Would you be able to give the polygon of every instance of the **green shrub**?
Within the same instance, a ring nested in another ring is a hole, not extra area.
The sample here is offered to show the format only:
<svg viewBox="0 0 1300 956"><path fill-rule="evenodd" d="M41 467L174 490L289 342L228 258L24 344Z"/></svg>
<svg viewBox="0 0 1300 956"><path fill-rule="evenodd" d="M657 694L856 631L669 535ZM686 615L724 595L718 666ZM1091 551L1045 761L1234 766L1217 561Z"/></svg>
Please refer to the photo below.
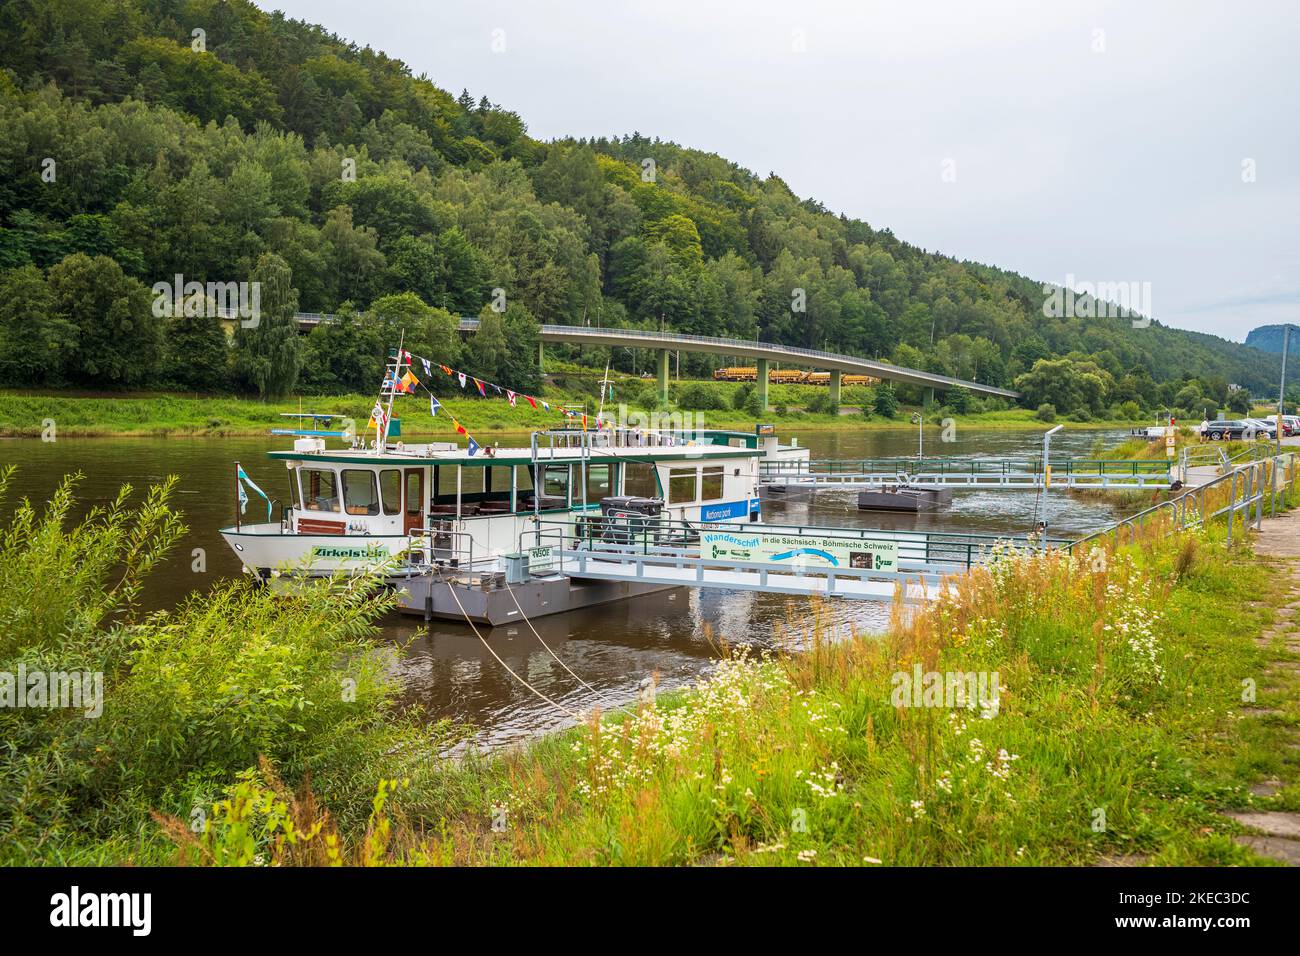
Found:
<svg viewBox="0 0 1300 956"><path fill-rule="evenodd" d="M1035 414L1036 419L1043 422L1050 423L1056 421L1057 411L1054 405L1050 403L1043 403L1038 408Z"/></svg>
<svg viewBox="0 0 1300 956"><path fill-rule="evenodd" d="M874 412L884 418L891 419L898 415L899 403L893 387L886 381L877 386L873 406Z"/></svg>

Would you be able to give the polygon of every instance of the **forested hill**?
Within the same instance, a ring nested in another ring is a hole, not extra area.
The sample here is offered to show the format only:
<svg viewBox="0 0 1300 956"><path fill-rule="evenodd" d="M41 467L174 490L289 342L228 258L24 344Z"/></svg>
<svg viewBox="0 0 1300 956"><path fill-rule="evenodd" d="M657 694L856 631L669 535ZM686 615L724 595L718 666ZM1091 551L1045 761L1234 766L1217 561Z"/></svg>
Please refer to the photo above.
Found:
<svg viewBox="0 0 1300 956"><path fill-rule="evenodd" d="M890 233L796 196L776 174L760 177L722 158L640 135L546 143L531 139L523 118L482 96L454 95L384 54L238 0L10 0L0 10L0 154L6 174L0 183L0 384L124 387L170 383L213 389L369 389L384 322L396 317L429 349L453 356L460 346L449 330L449 314L484 314L491 322L470 347L483 376L524 382L535 373L522 343L539 322L665 325L679 331L760 339L859 354L1027 391L1027 398L1086 415L1128 400L1150 409L1183 398L1220 403L1232 382L1267 393L1278 376L1277 358L1218 338L1120 319L1043 317L1043 285L1028 278L918 249ZM150 287L177 274L198 282L259 281L267 320L258 330L240 330L232 351L203 317L154 318ZM368 313L299 343L281 321L293 309ZM496 289L505 290L505 314L486 311ZM706 371L713 359L696 355L682 369ZM613 361L627 369L634 358L622 350Z"/></svg>

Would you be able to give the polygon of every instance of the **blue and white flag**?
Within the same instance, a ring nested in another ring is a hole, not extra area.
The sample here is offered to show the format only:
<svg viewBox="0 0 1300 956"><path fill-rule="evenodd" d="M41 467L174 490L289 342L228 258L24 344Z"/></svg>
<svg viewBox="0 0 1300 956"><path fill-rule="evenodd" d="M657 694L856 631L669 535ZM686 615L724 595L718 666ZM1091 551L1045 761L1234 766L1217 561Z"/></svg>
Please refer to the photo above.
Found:
<svg viewBox="0 0 1300 956"><path fill-rule="evenodd" d="M430 401L431 415L436 417L437 411L441 406L441 404L435 396L431 394L430 397Z"/></svg>
<svg viewBox="0 0 1300 956"><path fill-rule="evenodd" d="M241 514L245 513L248 496L244 487L244 482L267 502L268 512L266 520L270 521L272 508L270 499L246 473L241 465L237 465L237 481Z"/></svg>
<svg viewBox="0 0 1300 956"><path fill-rule="evenodd" d="M472 457L479 451L481 446L470 436L468 438L468 456Z"/></svg>
<svg viewBox="0 0 1300 956"><path fill-rule="evenodd" d="M426 358L421 358L421 361L427 378L432 375L430 361Z"/></svg>

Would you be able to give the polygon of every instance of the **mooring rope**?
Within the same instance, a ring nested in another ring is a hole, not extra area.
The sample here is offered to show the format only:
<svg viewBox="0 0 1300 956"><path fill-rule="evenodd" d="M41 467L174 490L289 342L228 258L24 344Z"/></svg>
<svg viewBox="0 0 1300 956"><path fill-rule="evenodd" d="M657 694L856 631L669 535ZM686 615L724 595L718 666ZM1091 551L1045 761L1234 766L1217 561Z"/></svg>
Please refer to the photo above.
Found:
<svg viewBox="0 0 1300 956"><path fill-rule="evenodd" d="M601 702L622 710L629 715L634 714L626 706L610 703L599 690L584 680L572 670L556 652L547 644L533 624L515 596L512 588L507 586L507 590L511 597L522 618L538 641L563 668L568 673L584 687L591 691Z"/></svg>
<svg viewBox="0 0 1300 956"><path fill-rule="evenodd" d="M512 676L536 696L577 721L582 722L582 716L568 709L540 691L514 671L496 652L483 637L464 608L457 595L454 580L446 583L458 607L478 639L489 652L506 670Z"/></svg>

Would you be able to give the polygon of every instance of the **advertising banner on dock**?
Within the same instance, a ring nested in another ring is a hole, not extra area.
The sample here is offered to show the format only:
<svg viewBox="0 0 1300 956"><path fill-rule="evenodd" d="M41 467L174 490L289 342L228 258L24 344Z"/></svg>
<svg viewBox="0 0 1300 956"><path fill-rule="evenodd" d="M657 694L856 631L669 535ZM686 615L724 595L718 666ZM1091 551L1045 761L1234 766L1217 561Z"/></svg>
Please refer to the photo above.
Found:
<svg viewBox="0 0 1300 956"><path fill-rule="evenodd" d="M897 570L899 546L896 541L875 540L808 534L786 534L762 532L706 532L701 533L701 557L710 560L756 562L802 567L836 568L891 571Z"/></svg>

